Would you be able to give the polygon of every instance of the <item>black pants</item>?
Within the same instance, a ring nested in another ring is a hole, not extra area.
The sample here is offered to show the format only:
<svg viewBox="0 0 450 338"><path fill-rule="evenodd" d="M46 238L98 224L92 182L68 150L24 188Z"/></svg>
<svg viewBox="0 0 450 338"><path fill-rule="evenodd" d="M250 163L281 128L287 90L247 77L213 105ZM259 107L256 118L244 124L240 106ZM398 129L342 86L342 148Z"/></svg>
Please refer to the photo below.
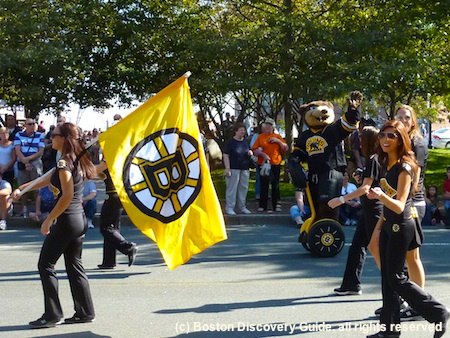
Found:
<svg viewBox="0 0 450 338"><path fill-rule="evenodd" d="M272 201L272 207L275 211L276 206L280 199L279 185L281 166L279 165L271 165L270 176L260 176L260 195L259 206L265 210L267 210L268 204L269 185L271 185L271 189L272 195L271 197Z"/></svg>
<svg viewBox="0 0 450 338"><path fill-rule="evenodd" d="M57 223L52 226L50 233L46 236L41 250L38 267L44 293L45 310L43 318L47 320L53 320L62 318L63 314L58 293L58 281L54 267L61 255L64 255L65 265L74 304L75 314L80 317L94 317L95 315L87 276L81 261L83 241L87 226L83 213L67 215L63 214L58 218Z"/></svg>
<svg viewBox="0 0 450 338"><path fill-rule="evenodd" d="M12 170L10 171L4 172L2 176L2 179L8 181L11 185L12 188L14 185L14 170Z"/></svg>
<svg viewBox="0 0 450 338"><path fill-rule="evenodd" d="M343 178L343 173L340 171L332 169L332 170L317 174L309 173L309 187L312 199L316 212L316 219L331 218L339 221L339 208L335 208L333 209L328 206L327 202L333 198L341 195L341 191Z"/></svg>
<svg viewBox="0 0 450 338"><path fill-rule="evenodd" d="M382 285L383 307L380 317L380 324L386 324L386 331L392 331L391 325L400 323L400 296L417 312L428 321L432 323L439 322L443 320L447 312L445 306L438 302L421 288L409 280L404 268L406 254L415 234L415 222L412 218L400 224L393 224L386 221L383 225L380 237L380 253L381 263Z"/></svg>
<svg viewBox="0 0 450 338"><path fill-rule="evenodd" d="M357 225L356 229L348 254L346 266L343 279L341 286L343 289L354 290L360 290L361 277L367 254L367 247L370 241L375 226L381 215L381 208L377 209L376 208L371 210L363 209Z"/></svg>
<svg viewBox="0 0 450 338"><path fill-rule="evenodd" d="M103 251L103 258L102 265L109 266L116 266L116 249L127 256L134 243L126 240L120 233L120 219L122 211L122 206L119 198L117 194L113 193L111 194L107 194L101 210L100 221L100 230L104 238Z"/></svg>

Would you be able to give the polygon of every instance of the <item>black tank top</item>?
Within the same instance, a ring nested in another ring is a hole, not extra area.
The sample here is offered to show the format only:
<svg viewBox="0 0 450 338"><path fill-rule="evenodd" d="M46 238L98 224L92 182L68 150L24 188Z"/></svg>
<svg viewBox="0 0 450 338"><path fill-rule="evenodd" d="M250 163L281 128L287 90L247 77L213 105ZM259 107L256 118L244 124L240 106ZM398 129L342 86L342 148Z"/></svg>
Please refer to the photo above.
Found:
<svg viewBox="0 0 450 338"><path fill-rule="evenodd" d="M406 163L398 163L395 165L386 172L386 176L380 180L380 186L387 195L392 198L397 199L397 195L398 179L401 172L406 171L412 178L412 169L410 165ZM412 200L412 195L411 191L412 187L410 187L410 192L405 204L405 207L402 213L398 214L385 206L383 210L384 217L388 222L393 223L401 223L405 220L410 219L412 216L411 212Z"/></svg>
<svg viewBox="0 0 450 338"><path fill-rule="evenodd" d="M104 171L105 177L104 181L105 185L105 189L107 194L113 194L117 193L108 169L107 169Z"/></svg>
<svg viewBox="0 0 450 338"><path fill-rule="evenodd" d="M78 161L75 162L73 168L70 168L66 161L64 159L60 159L57 163L56 169L53 173L50 180L50 184L49 188L53 193L57 203L62 194L61 184L59 176L59 171L64 170L69 171L72 175L73 182L74 186L74 192L73 197L69 205L63 213L66 214L83 213L82 200L84 182L83 178L79 170Z"/></svg>
<svg viewBox="0 0 450 338"><path fill-rule="evenodd" d="M380 186L381 168L377 155L373 155L367 160L362 174L362 178L370 178L373 180L371 188ZM375 209L381 211L383 207L382 202L376 199L370 200L364 193L360 198L364 214L365 213L372 213Z"/></svg>

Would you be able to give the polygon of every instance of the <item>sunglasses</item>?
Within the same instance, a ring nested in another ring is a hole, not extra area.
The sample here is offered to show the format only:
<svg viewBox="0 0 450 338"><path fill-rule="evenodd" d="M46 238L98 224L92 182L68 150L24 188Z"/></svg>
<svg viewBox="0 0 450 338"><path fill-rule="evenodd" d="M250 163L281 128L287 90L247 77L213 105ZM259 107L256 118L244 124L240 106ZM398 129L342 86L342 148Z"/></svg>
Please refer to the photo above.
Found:
<svg viewBox="0 0 450 338"><path fill-rule="evenodd" d="M381 132L378 134L378 138L381 139L383 138L394 139L398 138L398 134L393 132Z"/></svg>

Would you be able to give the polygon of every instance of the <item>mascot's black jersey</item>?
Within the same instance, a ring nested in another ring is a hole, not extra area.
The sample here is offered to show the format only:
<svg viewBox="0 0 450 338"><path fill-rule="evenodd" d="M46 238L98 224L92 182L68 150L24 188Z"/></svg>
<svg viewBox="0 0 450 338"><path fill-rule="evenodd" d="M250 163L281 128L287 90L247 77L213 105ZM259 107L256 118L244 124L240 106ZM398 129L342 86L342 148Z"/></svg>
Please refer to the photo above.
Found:
<svg viewBox="0 0 450 338"><path fill-rule="evenodd" d="M342 172L347 164L345 158L343 145L342 141L355 130L359 119L359 115L358 111L349 108L348 112L339 120L319 131L315 132L309 129L301 133L295 144L293 154L294 156L298 156L303 163L307 160L309 172L319 174L334 169Z"/></svg>

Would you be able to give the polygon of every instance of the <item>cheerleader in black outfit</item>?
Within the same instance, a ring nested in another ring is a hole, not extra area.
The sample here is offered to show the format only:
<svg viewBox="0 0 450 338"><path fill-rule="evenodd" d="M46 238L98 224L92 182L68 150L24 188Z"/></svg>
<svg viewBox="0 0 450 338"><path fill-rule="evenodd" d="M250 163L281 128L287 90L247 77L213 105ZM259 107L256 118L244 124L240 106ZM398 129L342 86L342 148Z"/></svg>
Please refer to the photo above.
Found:
<svg viewBox="0 0 450 338"><path fill-rule="evenodd" d="M334 289L335 294L340 295L358 295L362 293L361 286L361 277L366 258L366 250L370 241L375 226L379 220L382 212L382 204L377 200L369 200L366 195L370 188L379 186L380 172L380 166L376 152L378 145L378 129L371 127L364 127L360 134L361 142L361 150L366 159L366 164L362 174L362 184L358 189L344 196L337 197L330 200L328 204L332 209L341 206L347 201L359 197L361 198L362 212L357 225L351 245L348 252L348 256L342 284L339 288ZM369 247L369 250L374 258L377 265L379 268L379 252L378 247Z"/></svg>
<svg viewBox="0 0 450 338"><path fill-rule="evenodd" d="M105 180L106 197L101 210L100 219L100 230L104 238L102 263L98 265L98 269L114 269L116 266L116 250L117 250L128 257L128 266L131 266L134 262L137 254L138 246L133 242L127 240L120 234L120 221L122 210L122 205L113 183L105 162L101 162L96 168L98 173L104 172Z"/></svg>
<svg viewBox="0 0 450 338"><path fill-rule="evenodd" d="M41 226L41 233L46 237L43 244L39 258L38 267L44 293L44 301L45 307L44 314L38 319L29 323L32 328L41 328L54 327L62 322L63 314L58 293L58 281L55 269L55 265L60 257L64 255L65 265L74 304L75 314L70 318L65 319L65 324L93 322L95 315L88 280L81 259L83 241L87 228L87 224L82 205L83 180L96 177L96 169L86 154L79 128L71 123L64 123L55 128L52 135L53 140L52 145L53 149L60 151L62 155L53 174L35 185L34 190L48 185L55 196L57 203ZM13 199L19 198L21 190L32 182L24 184L13 192Z"/></svg>
<svg viewBox="0 0 450 338"><path fill-rule="evenodd" d="M410 281L405 273L405 258L408 250L418 245L416 235L416 226L412 211L412 197L417 181L417 163L411 148L411 141L405 128L400 121L388 121L381 129L379 134L380 148L379 156L381 165L385 172L384 178L380 180L380 188L373 188L368 191L368 199L379 199L383 204L383 216L377 224L375 231L380 231L380 242L379 240L382 279L382 291L383 305L380 317L380 323L383 330L375 334L366 337L371 338L396 338L400 336L398 329L400 322L400 295L416 311L428 321L437 325L433 338L439 338L444 335L449 314L445 306L437 301L416 284Z"/></svg>

